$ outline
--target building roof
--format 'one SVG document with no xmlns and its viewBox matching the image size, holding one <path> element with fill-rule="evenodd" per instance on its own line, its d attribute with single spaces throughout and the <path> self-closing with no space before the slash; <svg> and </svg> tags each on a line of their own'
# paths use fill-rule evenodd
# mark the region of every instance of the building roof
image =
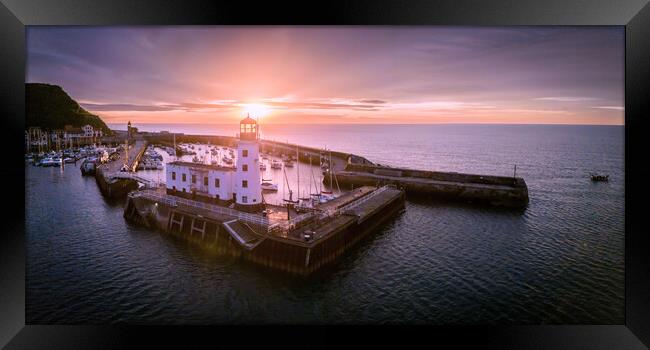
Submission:
<svg viewBox="0 0 650 350">
<path fill-rule="evenodd" d="M 235 171 L 237 167 L 230 167 L 207 164 L 182 161 L 173 161 L 173 162 L 166 163 L 168 164 L 180 166 L 185 166 L 189 168 L 197 168 L 210 170 L 221 171 Z"/>
</svg>

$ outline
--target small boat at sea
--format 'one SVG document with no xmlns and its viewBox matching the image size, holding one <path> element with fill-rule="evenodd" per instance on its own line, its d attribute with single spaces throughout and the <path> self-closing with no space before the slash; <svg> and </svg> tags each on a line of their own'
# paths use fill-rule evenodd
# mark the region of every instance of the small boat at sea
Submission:
<svg viewBox="0 0 650 350">
<path fill-rule="evenodd" d="M 608 182 L 609 178 L 609 175 L 591 174 L 591 181 L 596 182 Z"/>
<path fill-rule="evenodd" d="M 262 182 L 261 185 L 261 189 L 264 191 L 271 191 L 275 192 L 278 191 L 278 185 L 270 182 Z"/>
</svg>

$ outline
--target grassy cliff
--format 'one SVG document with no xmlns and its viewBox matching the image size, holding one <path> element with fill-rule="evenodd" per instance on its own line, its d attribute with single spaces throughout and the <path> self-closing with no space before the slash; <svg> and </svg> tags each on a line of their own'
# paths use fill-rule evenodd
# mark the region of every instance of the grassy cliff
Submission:
<svg viewBox="0 0 650 350">
<path fill-rule="evenodd" d="M 26 83 L 26 127 L 36 126 L 45 129 L 62 129 L 67 125 L 71 125 L 75 127 L 80 127 L 84 125 L 90 125 L 97 129 L 101 129 L 105 135 L 111 135 L 112 133 L 105 123 L 97 116 L 90 113 L 84 109 L 65 92 L 60 86 L 40 83 Z"/>
</svg>

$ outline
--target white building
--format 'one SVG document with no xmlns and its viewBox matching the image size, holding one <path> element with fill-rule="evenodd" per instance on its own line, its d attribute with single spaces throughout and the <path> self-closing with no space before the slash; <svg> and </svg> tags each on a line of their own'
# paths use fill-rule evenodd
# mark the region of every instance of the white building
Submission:
<svg viewBox="0 0 650 350">
<path fill-rule="evenodd" d="M 259 135 L 257 121 L 248 117 L 240 122 L 240 138 L 237 149 L 237 168 L 189 162 L 178 161 L 167 163 L 166 170 L 166 193 L 182 197 L 225 205 L 234 202 L 237 209 L 250 212 L 258 211 L 263 209 L 263 199 L 261 189 L 261 182 L 259 166 Z"/>
<path fill-rule="evenodd" d="M 207 202 L 222 203 L 233 199 L 232 180 L 235 168 L 180 161 L 167 163 L 166 168 L 166 187 L 168 193 L 184 197 L 198 199 L 214 199 Z M 198 195 L 205 198 L 196 198 Z"/>
</svg>

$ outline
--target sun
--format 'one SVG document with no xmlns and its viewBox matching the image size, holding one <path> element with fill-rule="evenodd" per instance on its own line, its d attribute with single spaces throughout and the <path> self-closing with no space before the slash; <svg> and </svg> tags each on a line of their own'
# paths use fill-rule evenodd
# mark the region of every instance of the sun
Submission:
<svg viewBox="0 0 650 350">
<path fill-rule="evenodd" d="M 257 103 L 248 103 L 243 105 L 242 106 L 242 111 L 244 115 L 248 115 L 253 118 L 260 118 L 265 116 L 269 114 L 271 110 L 270 107 L 263 104 Z"/>
</svg>

